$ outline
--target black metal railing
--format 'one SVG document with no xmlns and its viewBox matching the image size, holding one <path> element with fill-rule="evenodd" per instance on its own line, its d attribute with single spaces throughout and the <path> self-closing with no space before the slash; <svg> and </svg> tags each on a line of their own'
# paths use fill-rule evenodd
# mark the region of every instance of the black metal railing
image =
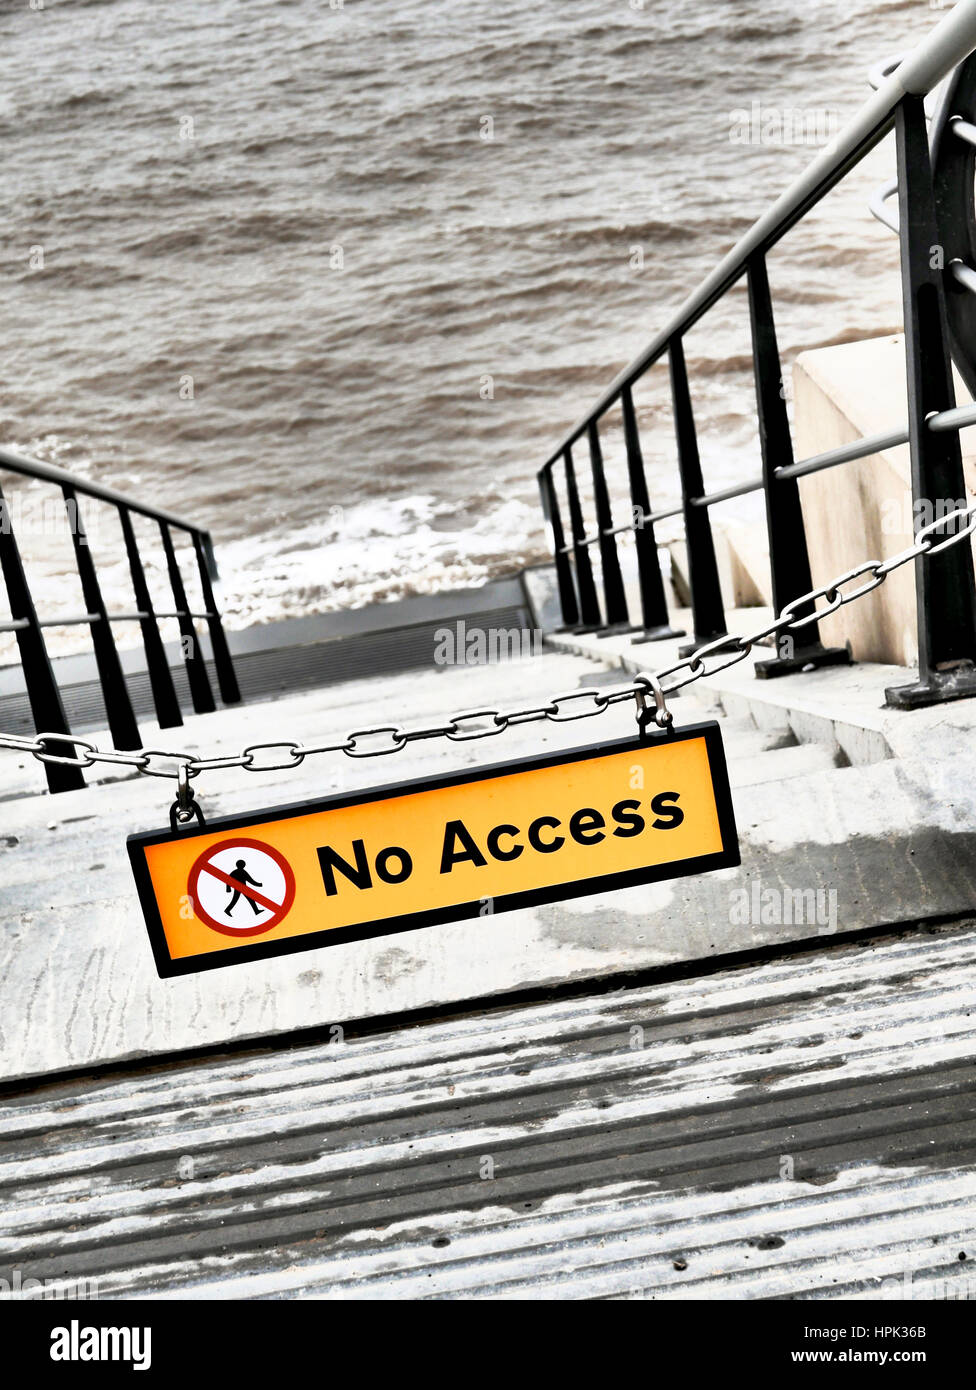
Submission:
<svg viewBox="0 0 976 1390">
<path fill-rule="evenodd" d="M 747 493 L 764 492 L 773 606 L 777 615 L 813 587 L 797 478 L 909 443 L 913 500 L 925 500 L 932 515 L 947 515 L 966 496 L 958 430 L 976 422 L 976 407 L 955 408 L 945 296 L 967 291 L 955 271 L 941 267 L 933 251 L 940 243 L 939 207 L 947 200 L 933 177 L 933 160 L 941 170 L 940 151 L 930 152 L 924 96 L 976 49 L 976 0 L 963 0 L 920 46 L 879 79 L 877 91 L 861 112 L 736 246 L 644 352 L 622 372 L 546 461 L 537 477 L 549 529 L 564 628 L 601 633 L 637 631 L 636 642 L 677 636 L 672 626 L 653 528 L 668 518 L 683 517 L 694 636 L 682 656 L 726 634 L 726 619 L 709 513 L 712 507 Z M 795 460 L 767 268 L 767 253 L 893 128 L 897 139 L 897 187 L 908 381 L 908 425 L 809 458 Z M 744 279 L 748 293 L 752 359 L 762 475 L 712 493 L 705 491 L 684 347 L 687 334 L 725 294 Z M 976 591 L 970 548 L 961 546 L 922 558 L 916 567 L 919 681 L 887 691 L 888 704 L 905 708 L 976 693 Z M 632 388 L 652 366 L 667 360 L 682 504 L 651 510 Z M 601 422 L 618 402 L 622 412 L 631 520 L 615 525 L 600 435 Z M 807 666 L 849 661 L 849 647 L 824 647 L 814 620 L 804 628 L 805 638 L 755 666 L 757 676 L 769 679 Z M 632 625 L 622 575 L 617 537 L 630 530 L 634 534 L 641 620 Z M 592 477 L 593 529 L 588 531 L 577 480 L 575 454 L 585 445 Z M 962 166 L 970 206 L 973 198 L 973 160 Z M 602 603 L 590 555 L 598 546 Z M 565 523 L 560 506 L 560 474 L 568 513 Z M 949 100 L 970 83 L 950 83 Z M 938 133 L 953 123 L 940 120 Z"/>
<path fill-rule="evenodd" d="M 177 727 L 184 721 L 159 626 L 163 619 L 177 620 L 193 711 L 211 713 L 217 705 L 195 623 L 206 623 L 220 698 L 226 704 L 239 703 L 241 695 L 213 589 L 216 571 L 210 534 L 183 519 L 104 486 L 78 478 L 55 466 L 0 450 L 0 471 L 11 471 L 59 489 L 81 589 L 83 613 L 39 617 L 14 528 L 12 513 L 0 488 L 0 567 L 8 598 L 10 621 L 0 621 L 0 632 L 12 632 L 16 637 L 33 724 L 37 733 L 71 734 L 64 703 L 44 637 L 45 628 L 88 625 L 108 727 L 115 749 L 130 750 L 143 747 L 138 724 L 112 629 L 117 622 L 139 622 L 153 704 L 159 727 Z M 79 495 L 110 505 L 119 519 L 135 604 L 131 611 L 109 612 L 78 503 Z M 132 515 L 148 518 L 157 525 L 173 600 L 173 610 L 158 611 L 153 603 Z M 173 538 L 175 530 L 190 536 L 202 599 L 202 611 L 192 612 Z M 81 768 L 45 761 L 49 789 L 55 793 L 85 786 Z"/>
</svg>

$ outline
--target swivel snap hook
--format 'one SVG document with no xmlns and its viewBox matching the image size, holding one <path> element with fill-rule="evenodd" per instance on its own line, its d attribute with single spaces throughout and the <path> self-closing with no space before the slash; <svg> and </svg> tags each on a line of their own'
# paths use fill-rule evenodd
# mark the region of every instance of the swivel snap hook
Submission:
<svg viewBox="0 0 976 1390">
<path fill-rule="evenodd" d="M 673 723 L 673 717 L 667 705 L 663 689 L 657 677 L 650 673 L 640 673 L 635 678 L 636 685 L 635 696 L 637 707 L 637 719 L 639 728 L 642 733 L 652 718 L 659 728 L 666 729 Z M 648 702 L 648 689 L 654 694 L 654 709 L 650 708 Z"/>
<path fill-rule="evenodd" d="M 203 813 L 193 794 L 188 765 L 184 760 L 178 764 L 177 781 L 177 795 L 170 811 L 171 828 L 174 833 L 185 827 L 195 819 L 202 828 L 205 824 Z"/>
</svg>

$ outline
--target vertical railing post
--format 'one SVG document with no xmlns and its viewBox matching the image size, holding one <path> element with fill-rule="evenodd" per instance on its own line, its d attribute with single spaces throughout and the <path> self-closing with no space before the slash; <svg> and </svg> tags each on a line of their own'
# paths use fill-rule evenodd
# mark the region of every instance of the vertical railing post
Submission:
<svg viewBox="0 0 976 1390">
<path fill-rule="evenodd" d="M 923 98 L 905 95 L 896 111 L 896 130 L 902 279 L 907 376 L 914 529 L 968 504 L 958 432 L 933 432 L 927 425 L 928 415 L 954 407 L 942 270 L 932 263 L 939 241 Z M 976 694 L 976 592 L 971 544 L 963 544 L 915 562 L 919 679 L 915 683 L 886 690 L 888 706 L 912 708 Z"/>
<path fill-rule="evenodd" d="M 669 344 L 669 369 L 679 472 L 681 484 L 688 572 L 688 584 L 692 607 L 694 640 L 678 653 L 683 659 L 698 648 L 725 635 L 727 630 L 718 569 L 708 508 L 695 504 L 705 493 L 696 428 L 682 340 L 676 336 Z"/>
<path fill-rule="evenodd" d="M 211 713 L 216 707 L 200 643 L 190 613 L 187 597 L 168 524 L 160 520 L 159 525 L 181 636 L 181 643 L 194 710 L 198 713 Z"/>
<path fill-rule="evenodd" d="M 28 699 L 36 733 L 53 733 L 70 735 L 70 730 L 35 608 L 5 498 L 0 490 L 0 570 L 4 579 L 12 620 L 19 624 L 16 634 Z M 81 789 L 86 785 L 81 768 L 45 763 L 44 768 L 49 789 L 53 793 Z M 51 751 L 64 752 L 62 746 Z"/>
<path fill-rule="evenodd" d="M 636 630 L 630 627 L 629 615 L 617 548 L 617 538 L 613 531 L 613 518 L 597 421 L 590 420 L 587 431 L 593 485 L 594 507 L 597 526 L 606 619 L 606 633 Z"/>
<path fill-rule="evenodd" d="M 201 588 L 207 614 L 207 621 L 219 690 L 224 704 L 240 703 L 241 694 L 223 626 L 221 615 L 217 608 L 211 578 L 211 565 L 212 551 L 207 540 L 200 532 L 194 531 L 192 535 L 198 566 Z"/>
<path fill-rule="evenodd" d="M 586 538 L 571 448 L 567 446 L 563 452 L 567 495 L 570 518 L 579 602 L 581 631 L 594 630 L 603 626 Z"/>
<path fill-rule="evenodd" d="M 178 700 L 155 613 L 128 507 L 118 505 L 118 512 L 130 570 L 136 607 L 140 614 L 139 620 L 157 723 L 161 728 L 178 727 L 183 722 Z"/>
<path fill-rule="evenodd" d="M 637 423 L 631 388 L 625 385 L 622 394 L 622 411 L 641 605 L 643 632 L 633 640 L 638 643 L 683 635 L 670 626 L 666 592 L 661 572 Z"/>
<path fill-rule="evenodd" d="M 793 462 L 792 436 L 782 386 L 782 370 L 777 342 L 765 256 L 760 250 L 748 262 L 748 286 L 758 419 L 767 520 L 773 609 L 777 617 L 786 606 L 813 588 L 797 479 L 776 478 L 776 470 Z M 819 624 L 813 622 L 802 628 L 796 643 L 790 634 L 782 636 L 777 657 L 756 664 L 755 674 L 764 678 L 782 675 L 806 667 L 850 662 L 849 647 L 824 649 L 819 639 Z M 810 604 L 799 611 L 802 615 L 813 610 Z"/>
<path fill-rule="evenodd" d="M 135 749 L 143 747 L 135 716 L 82 519 L 75 488 L 67 483 L 61 486 L 86 612 L 90 616 L 89 627 L 108 726 L 115 747 L 119 749 Z"/>
<path fill-rule="evenodd" d="M 560 511 L 551 467 L 547 465 L 540 472 L 538 476 L 543 512 L 550 536 L 560 603 L 561 620 L 564 628 L 572 628 L 579 624 L 579 614 L 571 567 L 568 556 Z"/>
</svg>

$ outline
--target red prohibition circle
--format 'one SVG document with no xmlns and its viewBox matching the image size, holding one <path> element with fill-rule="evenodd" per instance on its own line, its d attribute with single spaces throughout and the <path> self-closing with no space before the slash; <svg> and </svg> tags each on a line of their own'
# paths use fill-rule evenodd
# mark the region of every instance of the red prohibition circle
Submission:
<svg viewBox="0 0 976 1390">
<path fill-rule="evenodd" d="M 188 891 L 195 913 L 207 926 L 223 935 L 240 938 L 256 936 L 270 931 L 282 921 L 292 906 L 296 890 L 294 875 L 287 861 L 279 851 L 262 841 L 240 837 L 234 837 L 223 840 L 210 846 L 199 855 L 191 868 L 188 879 Z M 269 856 L 280 867 L 285 883 L 285 896 L 275 913 L 264 922 L 245 928 L 236 928 L 213 918 L 200 904 L 197 893 L 197 884 L 201 872 L 212 871 L 211 859 L 221 851 L 230 848 L 255 849 Z M 245 885 L 241 885 L 242 896 L 248 896 Z"/>
</svg>

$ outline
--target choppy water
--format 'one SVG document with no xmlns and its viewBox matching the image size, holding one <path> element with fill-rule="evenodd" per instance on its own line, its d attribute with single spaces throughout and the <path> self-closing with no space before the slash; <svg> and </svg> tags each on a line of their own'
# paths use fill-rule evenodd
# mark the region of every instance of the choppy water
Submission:
<svg viewBox="0 0 976 1390">
<path fill-rule="evenodd" d="M 797 144 L 730 144 L 730 113 L 739 108 L 799 108 L 844 121 L 867 96 L 866 68 L 918 39 L 940 16 L 919 0 L 643 0 L 507 1 L 503 0 L 305 0 L 44 0 L 44 9 L 0 2 L 4 351 L 0 440 L 143 495 L 213 529 L 232 623 L 338 607 L 473 582 L 541 554 L 534 472 L 556 440 L 816 149 Z M 805 346 L 887 331 L 900 323 L 895 243 L 869 217 L 864 202 L 890 165 L 881 150 L 778 250 L 771 266 L 785 360 Z M 744 297 L 715 310 L 687 343 L 709 482 L 719 486 L 756 471 Z M 674 473 L 663 379 L 639 391 L 645 454 L 657 500 L 673 497 Z M 23 544 L 44 583 L 46 611 L 79 610 L 68 583 L 50 584 L 67 541 L 25 522 Z M 114 567 L 108 585 L 122 594 L 124 573 Z"/>
</svg>

